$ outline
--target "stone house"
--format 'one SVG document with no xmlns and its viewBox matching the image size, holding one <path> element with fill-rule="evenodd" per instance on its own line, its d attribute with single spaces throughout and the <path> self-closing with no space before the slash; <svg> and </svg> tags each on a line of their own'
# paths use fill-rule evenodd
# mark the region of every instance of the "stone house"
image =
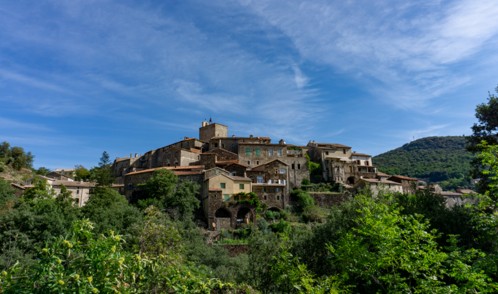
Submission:
<svg viewBox="0 0 498 294">
<path fill-rule="evenodd" d="M 203 174 L 204 170 L 204 166 L 180 166 L 176 167 L 160 167 L 127 173 L 124 177 L 124 195 L 128 200 L 141 199 L 141 190 L 140 185 L 146 182 L 153 175 L 156 170 L 163 169 L 171 170 L 180 180 L 184 180 L 191 181 L 197 183 L 202 184 Z"/>
<path fill-rule="evenodd" d="M 323 180 L 330 182 L 334 182 L 352 186 L 353 185 L 362 178 L 376 178 L 377 169 L 373 166 L 371 156 L 367 154 L 352 152 L 351 147 L 345 145 L 332 143 L 318 143 L 314 141 L 310 141 L 307 146 L 309 148 L 308 153 L 312 161 L 321 163 Z"/>
<path fill-rule="evenodd" d="M 252 191 L 257 194 L 261 202 L 265 204 L 269 208 L 273 208 L 284 209 L 289 203 L 289 166 L 281 160 L 276 159 L 266 163 L 247 170 L 247 176 L 252 180 Z"/>
<path fill-rule="evenodd" d="M 396 182 L 401 184 L 403 188 L 403 193 L 415 193 L 416 191 L 417 184 L 419 181 L 418 179 L 405 176 L 397 175 L 393 175 L 388 178 L 388 180 Z"/>
<path fill-rule="evenodd" d="M 62 180 L 48 180 L 47 183 L 51 186 L 54 191 L 56 195 L 60 194 L 63 186 L 66 187 L 67 191 L 71 193 L 71 196 L 74 200 L 75 204 L 79 207 L 84 206 L 89 199 L 91 190 L 95 187 L 95 183 L 91 182 L 74 181 Z"/>
<path fill-rule="evenodd" d="M 252 192 L 252 183 L 250 178 L 244 177 L 232 176 L 225 170 L 218 168 L 213 168 L 205 171 L 204 176 L 202 200 L 202 206 L 211 230 L 216 230 L 234 228 L 241 224 L 247 224 L 255 221 L 255 215 L 254 208 L 242 201 L 246 199 L 241 198 L 240 193 L 246 194 Z"/>
<path fill-rule="evenodd" d="M 381 179 L 369 178 L 360 178 L 355 185 L 355 190 L 360 190 L 365 188 L 369 189 L 372 193 L 372 195 L 377 196 L 381 192 L 388 192 L 403 193 L 403 188 L 401 184 L 393 181 Z"/>
</svg>

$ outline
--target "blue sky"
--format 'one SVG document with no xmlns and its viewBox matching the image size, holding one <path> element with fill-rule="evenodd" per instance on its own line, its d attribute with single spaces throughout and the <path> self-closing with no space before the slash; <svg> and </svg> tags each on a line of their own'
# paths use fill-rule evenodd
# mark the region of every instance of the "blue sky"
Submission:
<svg viewBox="0 0 498 294">
<path fill-rule="evenodd" d="M 276 142 L 282 138 L 288 143 L 306 145 L 309 140 L 350 145 L 356 151 L 376 155 L 400 146 L 414 139 L 428 136 L 469 134 L 476 105 L 486 101 L 489 92 L 493 92 L 498 82 L 498 6 L 495 0 L 415 1 L 332 1 L 328 0 L 202 1 L 179 0 L 149 1 L 18 1 L 0 2 L 0 140 L 23 147 L 35 155 L 34 167 L 69 168 L 79 163 L 87 167 L 96 166 L 104 149 L 114 158 L 158 148 L 181 140 L 184 136 L 197 137 L 201 121 L 209 118 L 229 126 L 229 134 L 269 136 Z"/>
</svg>

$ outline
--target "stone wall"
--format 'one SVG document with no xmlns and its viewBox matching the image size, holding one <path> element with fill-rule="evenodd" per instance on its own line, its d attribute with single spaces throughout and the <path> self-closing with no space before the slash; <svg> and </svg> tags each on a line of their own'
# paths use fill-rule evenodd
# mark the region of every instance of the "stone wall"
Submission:
<svg viewBox="0 0 498 294">
<path fill-rule="evenodd" d="M 308 192 L 313 199 L 315 200 L 315 204 L 318 206 L 325 207 L 331 207 L 335 205 L 337 205 L 347 200 L 351 197 L 349 193 L 323 192 Z"/>
</svg>

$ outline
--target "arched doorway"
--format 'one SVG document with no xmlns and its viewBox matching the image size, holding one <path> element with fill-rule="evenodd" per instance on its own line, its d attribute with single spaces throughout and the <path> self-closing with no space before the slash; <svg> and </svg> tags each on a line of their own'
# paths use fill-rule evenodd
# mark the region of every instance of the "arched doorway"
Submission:
<svg viewBox="0 0 498 294">
<path fill-rule="evenodd" d="M 231 215 L 230 211 L 225 208 L 219 208 L 215 213 L 215 220 L 212 225 L 211 223 L 211 227 L 213 230 L 230 229 L 231 227 Z"/>
<path fill-rule="evenodd" d="M 349 177 L 348 176 L 347 183 L 350 185 L 354 185 L 355 183 L 355 177 L 353 176 Z"/>
<path fill-rule="evenodd" d="M 237 219 L 237 225 L 248 224 L 251 222 L 253 222 L 253 214 L 250 208 L 244 206 L 244 207 L 239 208 L 238 213 L 237 211 L 237 216 L 236 221 Z"/>
</svg>

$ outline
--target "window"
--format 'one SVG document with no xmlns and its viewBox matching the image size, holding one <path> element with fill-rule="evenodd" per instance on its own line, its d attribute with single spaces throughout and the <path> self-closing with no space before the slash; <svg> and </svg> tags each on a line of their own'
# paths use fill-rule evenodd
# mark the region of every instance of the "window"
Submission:
<svg viewBox="0 0 498 294">
<path fill-rule="evenodd" d="M 229 201 L 231 197 L 230 198 L 230 194 L 223 194 L 223 201 Z"/>
<path fill-rule="evenodd" d="M 274 149 L 270 148 L 268 150 L 268 156 L 271 157 L 273 156 L 273 150 Z"/>
<path fill-rule="evenodd" d="M 280 168 L 279 171 L 280 174 L 285 174 L 286 173 L 286 169 L 284 168 Z"/>
<path fill-rule="evenodd" d="M 282 149 L 277 149 L 277 154 L 278 156 L 282 156 Z"/>
<path fill-rule="evenodd" d="M 226 183 L 220 183 L 220 187 L 221 189 L 225 189 L 226 187 Z"/>
<path fill-rule="evenodd" d="M 278 200 L 280 200 L 280 195 L 277 195 L 276 198 Z"/>
<path fill-rule="evenodd" d="M 247 157 L 251 156 L 252 151 L 251 148 L 247 147 L 245 149 L 245 156 Z"/>
<path fill-rule="evenodd" d="M 259 161 L 256 161 L 256 165 L 259 165 Z"/>
<path fill-rule="evenodd" d="M 328 155 L 329 155 L 329 151 L 326 151 L 325 154 Z"/>
<path fill-rule="evenodd" d="M 263 176 L 257 176 L 257 183 L 264 183 L 264 181 Z"/>
<path fill-rule="evenodd" d="M 346 149 L 343 149 L 343 154 L 346 154 Z"/>
<path fill-rule="evenodd" d="M 299 170 L 301 166 L 298 162 L 298 166 L 297 164 Z"/>
<path fill-rule="evenodd" d="M 294 171 L 295 167 L 295 163 L 292 163 L 292 168 Z"/>
<path fill-rule="evenodd" d="M 218 143 L 214 143 L 214 148 L 217 148 L 218 147 Z"/>
<path fill-rule="evenodd" d="M 240 185 L 239 183 L 239 189 L 243 190 L 245 185 L 241 183 Z"/>
<path fill-rule="evenodd" d="M 261 148 L 257 147 L 255 149 L 255 154 L 256 156 L 260 156 L 261 154 L 260 149 Z"/>
</svg>

